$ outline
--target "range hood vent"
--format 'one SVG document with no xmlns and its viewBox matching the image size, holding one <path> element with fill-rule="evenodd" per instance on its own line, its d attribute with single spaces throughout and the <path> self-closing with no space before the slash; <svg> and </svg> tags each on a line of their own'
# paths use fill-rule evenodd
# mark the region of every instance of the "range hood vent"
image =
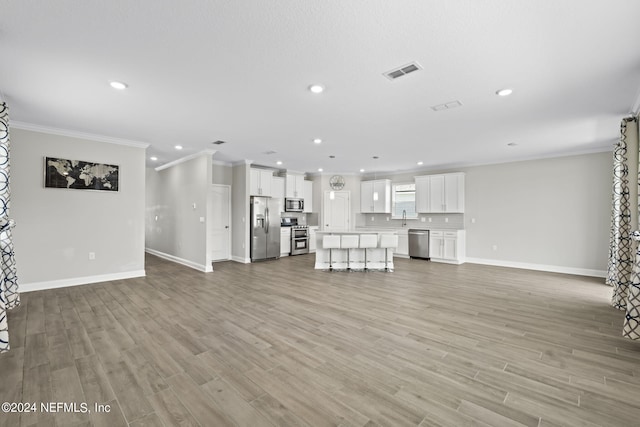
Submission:
<svg viewBox="0 0 640 427">
<path fill-rule="evenodd" d="M 384 73 L 382 74 L 390 80 L 394 80 L 401 77 L 408 75 L 408 74 L 423 69 L 418 62 L 413 62 L 403 66 Z"/>
</svg>

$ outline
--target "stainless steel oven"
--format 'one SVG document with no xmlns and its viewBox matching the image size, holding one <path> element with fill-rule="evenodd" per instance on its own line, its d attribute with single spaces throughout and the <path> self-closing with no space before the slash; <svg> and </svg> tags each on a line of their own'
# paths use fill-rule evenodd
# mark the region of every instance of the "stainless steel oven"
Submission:
<svg viewBox="0 0 640 427">
<path fill-rule="evenodd" d="M 292 226 L 291 229 L 291 255 L 297 255 L 309 253 L 309 232 L 307 226 Z"/>
<path fill-rule="evenodd" d="M 304 199 L 298 198 L 285 198 L 285 212 L 303 212 L 304 210 Z"/>
</svg>

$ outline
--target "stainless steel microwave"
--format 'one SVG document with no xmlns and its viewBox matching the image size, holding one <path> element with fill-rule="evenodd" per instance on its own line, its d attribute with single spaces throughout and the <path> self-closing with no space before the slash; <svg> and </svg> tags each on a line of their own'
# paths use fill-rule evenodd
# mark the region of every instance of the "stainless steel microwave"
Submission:
<svg viewBox="0 0 640 427">
<path fill-rule="evenodd" d="M 304 210 L 304 199 L 298 198 L 285 198 L 285 212 L 303 212 Z"/>
</svg>

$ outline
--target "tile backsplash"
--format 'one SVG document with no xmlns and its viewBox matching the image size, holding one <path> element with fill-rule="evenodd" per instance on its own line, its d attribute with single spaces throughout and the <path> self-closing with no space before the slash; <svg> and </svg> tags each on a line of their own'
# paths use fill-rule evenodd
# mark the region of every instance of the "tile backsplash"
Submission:
<svg viewBox="0 0 640 427">
<path fill-rule="evenodd" d="M 442 213 L 433 213 L 431 214 L 419 214 L 418 219 L 407 219 L 405 228 L 422 228 L 445 229 L 464 229 L 464 214 L 460 213 L 450 213 L 446 214 Z M 356 214 L 356 226 L 361 227 L 393 227 L 402 228 L 402 219 L 392 219 L 390 214 L 368 213 L 370 214 Z M 421 219 L 424 218 L 424 223 Z"/>
</svg>

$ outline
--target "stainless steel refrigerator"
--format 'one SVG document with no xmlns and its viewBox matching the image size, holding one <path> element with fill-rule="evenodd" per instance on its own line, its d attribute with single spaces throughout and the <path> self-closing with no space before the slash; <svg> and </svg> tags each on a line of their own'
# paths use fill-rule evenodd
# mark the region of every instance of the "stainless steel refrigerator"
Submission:
<svg viewBox="0 0 640 427">
<path fill-rule="evenodd" d="M 257 197 L 253 196 L 251 199 L 251 225 L 251 243 L 250 247 L 251 255 L 251 261 L 255 261 L 280 257 L 280 223 L 279 204 L 277 199 L 273 199 L 269 197 Z"/>
</svg>

